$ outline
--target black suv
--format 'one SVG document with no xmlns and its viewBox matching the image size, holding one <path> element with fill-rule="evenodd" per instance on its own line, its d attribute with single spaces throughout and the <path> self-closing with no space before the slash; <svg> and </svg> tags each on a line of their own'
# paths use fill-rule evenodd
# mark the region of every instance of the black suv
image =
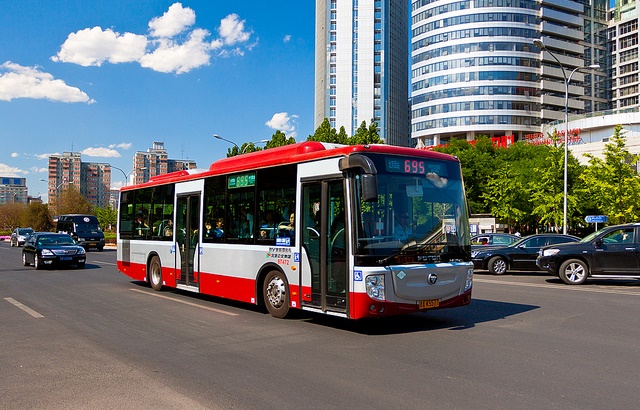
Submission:
<svg viewBox="0 0 640 410">
<path fill-rule="evenodd" d="M 635 279 L 640 279 L 640 272 L 638 248 L 640 244 L 640 223 L 610 226 L 593 233 L 576 243 L 570 243 L 544 247 L 540 250 L 536 263 L 539 268 L 548 271 L 551 275 L 558 276 L 564 283 L 575 285 L 584 283 L 588 277 L 596 278 Z"/>
<path fill-rule="evenodd" d="M 530 271 L 537 270 L 536 261 L 539 251 L 543 246 L 568 242 L 578 242 L 579 238 L 571 235 L 553 234 L 535 234 L 521 239 L 507 246 L 482 246 L 472 249 L 471 254 L 475 269 L 482 270 L 486 270 L 495 275 L 503 274 L 510 270 L 521 270 Z"/>
</svg>

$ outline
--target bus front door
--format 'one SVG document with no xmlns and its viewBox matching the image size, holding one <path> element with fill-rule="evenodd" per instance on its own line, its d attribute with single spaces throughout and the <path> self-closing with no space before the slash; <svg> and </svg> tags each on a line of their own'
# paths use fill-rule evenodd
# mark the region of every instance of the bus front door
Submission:
<svg viewBox="0 0 640 410">
<path fill-rule="evenodd" d="M 305 183 L 302 188 L 303 200 L 301 209 L 304 215 L 302 222 L 302 244 L 309 260 L 310 271 L 311 298 L 302 301 L 306 305 L 326 311 L 347 313 L 348 308 L 347 297 L 348 286 L 346 233 L 345 202 L 343 183 L 342 179 L 335 180 Z"/>
<path fill-rule="evenodd" d="M 178 285 L 189 286 L 189 287 L 198 286 L 198 274 L 196 260 L 199 256 L 199 236 L 200 214 L 200 194 L 192 194 L 177 197 L 176 226 L 176 240 L 178 251 L 176 252 L 179 259 L 176 269 L 176 281 Z"/>
</svg>

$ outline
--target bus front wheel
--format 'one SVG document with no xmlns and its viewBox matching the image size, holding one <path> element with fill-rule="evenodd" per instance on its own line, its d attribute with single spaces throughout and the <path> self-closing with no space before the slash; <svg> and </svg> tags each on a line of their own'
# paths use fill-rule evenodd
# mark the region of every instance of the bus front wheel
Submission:
<svg viewBox="0 0 640 410">
<path fill-rule="evenodd" d="M 289 291 L 289 287 L 286 278 L 281 272 L 275 270 L 270 272 L 269 272 L 265 278 L 263 286 L 263 298 L 267 309 L 272 316 L 278 318 L 284 318 L 288 315 L 290 302 Z"/>
<path fill-rule="evenodd" d="M 160 261 L 158 257 L 154 256 L 151 260 L 149 264 L 149 279 L 151 286 L 154 290 L 159 291 L 162 289 L 162 270 Z"/>
</svg>

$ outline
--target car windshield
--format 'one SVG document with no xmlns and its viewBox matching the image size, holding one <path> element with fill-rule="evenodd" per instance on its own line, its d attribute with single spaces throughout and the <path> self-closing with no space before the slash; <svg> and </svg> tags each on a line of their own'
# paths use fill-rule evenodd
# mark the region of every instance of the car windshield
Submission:
<svg viewBox="0 0 640 410">
<path fill-rule="evenodd" d="M 605 228 L 604 228 L 600 230 L 592 233 L 581 239 L 579 242 L 583 243 L 587 243 L 592 241 L 595 237 L 602 233 Z"/>
<path fill-rule="evenodd" d="M 30 234 L 34 232 L 33 229 L 29 228 L 21 228 L 23 229 L 18 229 L 18 233 L 19 235 L 23 235 Z"/>
<path fill-rule="evenodd" d="M 357 254 L 365 256 L 391 257 L 399 252 L 408 253 L 415 253 L 425 257 L 421 260 L 467 260 L 470 252 L 470 238 L 468 209 L 459 166 L 457 162 L 427 159 L 371 155 L 378 171 L 377 178 L 378 200 L 371 202 L 360 201 L 360 216 L 357 222 Z"/>
<path fill-rule="evenodd" d="M 65 245 L 72 245 L 76 243 L 70 236 L 66 235 L 50 235 L 48 236 L 42 236 L 38 237 L 37 242 L 39 246 Z"/>
<path fill-rule="evenodd" d="M 96 233 L 101 232 L 101 228 L 100 228 L 98 223 L 79 223 L 77 224 L 76 225 L 76 232 L 79 233 Z"/>
</svg>

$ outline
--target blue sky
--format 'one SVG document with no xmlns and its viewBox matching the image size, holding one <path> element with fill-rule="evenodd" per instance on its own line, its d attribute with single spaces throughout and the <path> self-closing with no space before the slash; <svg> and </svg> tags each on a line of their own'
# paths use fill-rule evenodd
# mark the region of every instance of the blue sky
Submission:
<svg viewBox="0 0 640 410">
<path fill-rule="evenodd" d="M 278 129 L 300 141 L 313 133 L 314 46 L 315 2 L 310 0 L 259 1 L 205 0 L 182 1 L 134 0 L 93 1 L 79 0 L 24 0 L 16 1 L 0 0 L 0 176 L 26 177 L 30 195 L 41 195 L 46 202 L 47 180 L 48 155 L 68 151 L 81 152 L 83 162 L 109 163 L 127 172 L 132 170 L 132 157 L 136 151 L 146 151 L 154 141 L 163 141 L 170 158 L 195 160 L 199 168 L 207 168 L 211 162 L 223 157 L 232 145 L 211 136 L 216 134 L 238 143 L 268 139 Z M 123 172 L 113 169 L 112 186 L 117 188 L 125 182 Z"/>
</svg>

